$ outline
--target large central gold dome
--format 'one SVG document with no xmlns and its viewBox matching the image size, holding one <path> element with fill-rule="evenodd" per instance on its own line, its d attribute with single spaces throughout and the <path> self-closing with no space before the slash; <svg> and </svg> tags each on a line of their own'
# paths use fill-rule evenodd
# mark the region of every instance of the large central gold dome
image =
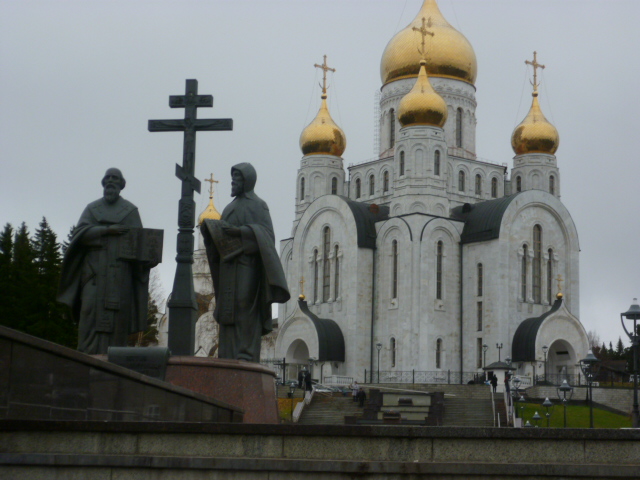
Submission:
<svg viewBox="0 0 640 480">
<path fill-rule="evenodd" d="M 383 84 L 402 78 L 418 76 L 421 57 L 419 50 L 422 39 L 420 33 L 412 29 L 422 27 L 422 17 L 427 21 L 427 30 L 434 34 L 426 38 L 426 48 L 427 72 L 430 77 L 443 77 L 459 79 L 474 85 L 477 74 L 477 63 L 475 53 L 471 45 L 464 35 L 451 26 L 442 15 L 435 0 L 425 0 L 419 13 L 407 27 L 395 35 L 388 43 L 383 54 L 381 62 L 381 77 Z"/>
</svg>

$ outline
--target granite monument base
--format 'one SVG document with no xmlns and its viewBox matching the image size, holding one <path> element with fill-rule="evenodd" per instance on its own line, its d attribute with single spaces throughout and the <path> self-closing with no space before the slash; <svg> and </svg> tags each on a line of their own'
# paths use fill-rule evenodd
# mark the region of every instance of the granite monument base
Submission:
<svg viewBox="0 0 640 480">
<path fill-rule="evenodd" d="M 275 382 L 275 372 L 260 364 L 238 360 L 185 356 L 171 356 L 168 361 L 165 380 L 170 383 L 211 397 L 223 402 L 242 408 L 245 412 L 243 423 L 264 424 L 278 424 L 279 420 Z"/>
</svg>

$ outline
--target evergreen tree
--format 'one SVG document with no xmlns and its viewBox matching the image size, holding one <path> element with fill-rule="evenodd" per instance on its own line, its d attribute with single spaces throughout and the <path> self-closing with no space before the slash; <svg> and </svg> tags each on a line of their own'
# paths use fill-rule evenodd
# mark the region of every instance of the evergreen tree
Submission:
<svg viewBox="0 0 640 480">
<path fill-rule="evenodd" d="M 34 253 L 26 224 L 23 222 L 14 235 L 13 251 L 11 269 L 11 283 L 9 291 L 10 298 L 13 305 L 13 314 L 6 321 L 5 325 L 15 329 L 30 333 L 30 325 L 32 324 L 35 311 L 34 299 L 37 294 L 35 291 L 37 279 L 37 270 L 34 263 Z"/>
<path fill-rule="evenodd" d="M 620 360 L 624 358 L 625 349 L 623 343 L 621 339 L 621 337 L 620 336 L 616 346 L 615 355 L 617 360 Z"/>
<path fill-rule="evenodd" d="M 63 256 L 65 255 L 71 241 L 72 236 L 74 231 L 76 227 L 74 224 L 70 229 L 66 240 L 62 242 L 61 247 L 61 252 Z"/>
<path fill-rule="evenodd" d="M 14 233 L 11 224 L 7 223 L 0 235 L 0 323 L 7 325 L 8 320 L 14 317 L 15 313 L 11 295 L 12 285 L 12 279 L 13 237 Z"/>
</svg>

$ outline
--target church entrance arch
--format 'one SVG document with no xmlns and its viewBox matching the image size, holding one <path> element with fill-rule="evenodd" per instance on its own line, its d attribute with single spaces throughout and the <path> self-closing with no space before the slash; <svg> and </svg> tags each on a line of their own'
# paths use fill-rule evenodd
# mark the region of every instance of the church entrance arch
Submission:
<svg viewBox="0 0 640 480">
<path fill-rule="evenodd" d="M 547 371 L 548 380 L 559 386 L 565 378 L 571 386 L 577 381 L 575 367 L 579 360 L 576 356 L 575 350 L 570 343 L 564 340 L 556 340 L 550 345 L 547 357 Z"/>
<path fill-rule="evenodd" d="M 289 346 L 286 352 L 285 358 L 287 365 L 287 379 L 297 379 L 299 371 L 304 367 L 308 366 L 310 355 L 307 343 L 300 339 L 295 339 Z"/>
</svg>

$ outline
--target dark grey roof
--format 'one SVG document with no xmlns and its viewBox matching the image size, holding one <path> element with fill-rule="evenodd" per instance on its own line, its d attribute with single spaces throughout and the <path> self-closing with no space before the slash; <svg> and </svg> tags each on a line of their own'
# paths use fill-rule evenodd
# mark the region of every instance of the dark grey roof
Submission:
<svg viewBox="0 0 640 480">
<path fill-rule="evenodd" d="M 501 361 L 498 361 L 482 368 L 486 371 L 497 370 L 517 370 L 516 368 L 506 363 Z"/>
<path fill-rule="evenodd" d="M 545 319 L 550 315 L 558 310 L 562 304 L 562 298 L 556 300 L 550 310 L 538 317 L 529 318 L 523 321 L 518 327 L 514 335 L 512 345 L 512 362 L 536 361 L 535 343 L 538 330 Z"/>
<path fill-rule="evenodd" d="M 498 238 L 503 215 L 511 202 L 519 193 L 497 199 L 473 204 L 468 204 L 452 209 L 452 218 L 463 221 L 465 223 L 461 237 L 461 243 L 465 244 L 490 240 Z"/>
<path fill-rule="evenodd" d="M 376 234 L 375 223 L 389 218 L 389 206 L 380 206 L 373 204 L 369 204 L 361 202 L 357 202 L 341 196 L 341 197 L 349 206 L 353 214 L 357 229 L 357 244 L 359 248 L 363 248 L 376 249 Z"/>
<path fill-rule="evenodd" d="M 305 315 L 311 319 L 317 331 L 319 348 L 318 361 L 334 361 L 345 362 L 345 344 L 343 335 L 339 326 L 333 319 L 321 319 L 311 312 L 308 307 L 307 302 L 299 299 L 298 303 L 301 310 Z"/>
</svg>

